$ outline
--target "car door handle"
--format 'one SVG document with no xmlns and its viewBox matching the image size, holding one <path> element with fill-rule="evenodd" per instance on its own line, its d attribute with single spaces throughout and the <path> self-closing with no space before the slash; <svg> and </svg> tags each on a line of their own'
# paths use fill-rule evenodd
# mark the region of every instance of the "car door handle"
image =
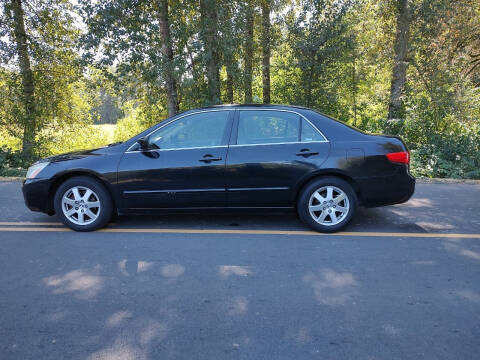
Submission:
<svg viewBox="0 0 480 360">
<path fill-rule="evenodd" d="M 213 157 L 213 155 L 207 154 L 208 155 L 203 155 L 205 156 L 201 159 L 199 159 L 200 162 L 209 163 L 213 161 L 219 161 L 223 159 L 220 157 Z"/>
<path fill-rule="evenodd" d="M 301 149 L 300 152 L 296 153 L 296 156 L 301 156 L 306 157 L 316 155 L 320 154 L 317 152 L 313 152 L 308 149 Z"/>
</svg>

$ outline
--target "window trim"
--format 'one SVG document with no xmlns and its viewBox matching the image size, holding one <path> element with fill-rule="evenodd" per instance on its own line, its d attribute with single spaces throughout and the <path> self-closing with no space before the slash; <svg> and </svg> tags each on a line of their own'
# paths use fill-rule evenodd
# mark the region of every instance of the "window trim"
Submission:
<svg viewBox="0 0 480 360">
<path fill-rule="evenodd" d="M 226 144 L 219 145 L 215 146 L 193 147 L 183 148 L 159 149 L 139 150 L 130 150 L 139 143 L 136 140 L 124 153 L 132 153 L 150 151 L 161 151 L 184 150 L 191 149 L 214 148 L 227 147 L 229 143 L 231 134 L 232 126 L 233 119 L 231 114 L 228 114 L 227 119 L 227 125 L 226 132 L 229 134 L 226 137 Z M 235 108 L 231 108 L 227 109 L 215 109 L 199 111 L 194 112 L 182 115 L 168 121 L 164 124 L 162 124 L 144 136 L 149 136 L 160 129 L 173 123 L 176 121 L 189 116 L 204 113 L 214 112 L 229 111 L 235 111 Z M 223 142 L 225 135 L 222 138 L 222 142 Z"/>
<path fill-rule="evenodd" d="M 232 137 L 235 138 L 231 142 L 229 146 L 237 147 L 252 146 L 279 145 L 284 144 L 292 144 L 315 143 L 324 143 L 329 141 L 325 135 L 308 119 L 300 113 L 292 110 L 282 109 L 260 108 L 243 108 L 237 109 L 239 114 L 235 117 L 234 126 L 234 133 Z M 238 140 L 238 130 L 240 115 L 240 111 L 268 111 L 285 112 L 292 113 L 298 115 L 302 119 L 306 121 L 322 136 L 324 140 L 303 142 L 301 140 L 301 122 L 299 129 L 299 135 L 300 137 L 298 141 L 294 142 L 265 143 L 255 144 L 237 144 Z"/>
</svg>

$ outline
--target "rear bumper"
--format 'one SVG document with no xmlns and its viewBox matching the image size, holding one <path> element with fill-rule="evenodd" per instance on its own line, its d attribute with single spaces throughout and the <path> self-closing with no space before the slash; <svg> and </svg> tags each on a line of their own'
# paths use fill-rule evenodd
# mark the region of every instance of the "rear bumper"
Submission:
<svg viewBox="0 0 480 360">
<path fill-rule="evenodd" d="M 24 198 L 25 203 L 28 208 L 33 211 L 46 213 L 51 214 L 54 212 L 53 205 L 50 198 L 49 193 L 51 185 L 51 180 L 39 179 L 26 179 L 23 183 L 22 190 Z"/>
<path fill-rule="evenodd" d="M 361 205 L 368 207 L 382 206 L 403 203 L 409 200 L 415 192 L 415 178 L 407 171 L 405 170 L 390 176 L 372 177 L 365 179 L 361 182 Z"/>
</svg>

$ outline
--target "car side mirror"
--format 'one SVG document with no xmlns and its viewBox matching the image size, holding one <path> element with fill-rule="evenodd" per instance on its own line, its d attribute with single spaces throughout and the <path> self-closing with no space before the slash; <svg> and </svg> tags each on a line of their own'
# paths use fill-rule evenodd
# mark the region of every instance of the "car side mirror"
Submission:
<svg viewBox="0 0 480 360">
<path fill-rule="evenodd" d="M 137 141 L 139 145 L 141 150 L 149 150 L 150 145 L 149 144 L 149 137 L 147 136 L 146 136 L 139 138 Z"/>
</svg>

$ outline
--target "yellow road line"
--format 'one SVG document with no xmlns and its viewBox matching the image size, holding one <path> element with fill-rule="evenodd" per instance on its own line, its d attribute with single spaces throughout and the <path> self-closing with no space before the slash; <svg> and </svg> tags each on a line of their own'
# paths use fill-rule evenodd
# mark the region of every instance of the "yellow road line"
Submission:
<svg viewBox="0 0 480 360">
<path fill-rule="evenodd" d="M 63 225 L 61 222 L 0 222 L 0 226 L 33 226 L 38 225 L 36 226 L 50 225 L 54 226 Z"/>
<path fill-rule="evenodd" d="M 228 234 L 251 235 L 297 235 L 320 236 L 346 236 L 369 237 L 401 237 L 424 238 L 480 238 L 480 234 L 452 233 L 407 233 L 367 232 L 341 232 L 329 234 L 314 232 L 316 231 L 288 230 L 265 230 L 233 229 L 195 229 L 165 228 L 104 228 L 96 232 L 117 233 L 159 233 L 182 234 Z M 67 232 L 72 230 L 64 227 L 60 228 L 51 227 L 47 228 L 43 227 L 0 227 L 0 231 L 7 232 Z"/>
<path fill-rule="evenodd" d="M 0 227 L 0 232 L 64 232 L 73 231 L 69 229 L 64 227 L 62 228 L 48 227 L 50 228 L 44 227 Z"/>
</svg>

